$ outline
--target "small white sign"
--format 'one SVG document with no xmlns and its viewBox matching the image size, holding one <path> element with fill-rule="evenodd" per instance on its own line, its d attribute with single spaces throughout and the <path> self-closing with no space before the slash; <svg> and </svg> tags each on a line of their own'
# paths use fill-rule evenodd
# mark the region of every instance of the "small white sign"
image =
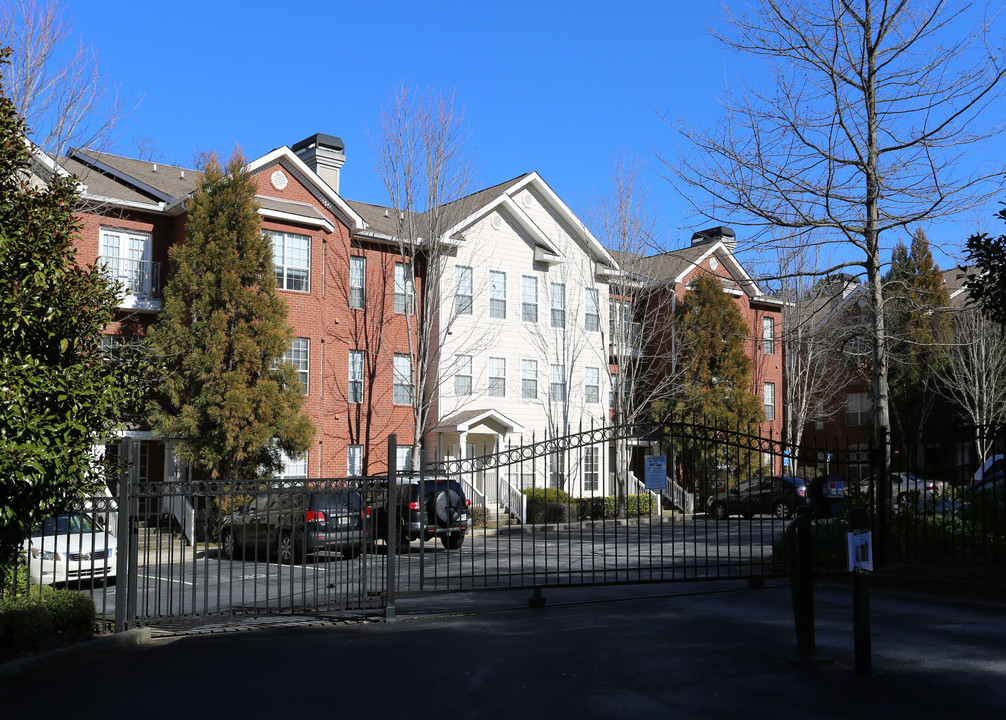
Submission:
<svg viewBox="0 0 1006 720">
<path fill-rule="evenodd" d="M 851 572 L 860 569 L 873 572 L 872 532 L 867 531 L 858 533 L 848 532 L 849 571 Z"/>
<path fill-rule="evenodd" d="M 650 490 L 658 490 L 662 489 L 666 486 L 667 466 L 667 459 L 665 455 L 649 455 L 644 458 L 645 463 L 644 468 L 645 487 Z"/>
</svg>

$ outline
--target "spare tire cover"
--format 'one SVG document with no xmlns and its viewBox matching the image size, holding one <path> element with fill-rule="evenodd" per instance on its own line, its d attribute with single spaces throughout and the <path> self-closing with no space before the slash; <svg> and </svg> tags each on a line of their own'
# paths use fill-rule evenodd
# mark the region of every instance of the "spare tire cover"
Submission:
<svg viewBox="0 0 1006 720">
<path fill-rule="evenodd" d="M 462 502 L 460 496 L 455 490 L 443 490 L 438 492 L 432 502 L 432 509 L 435 516 L 436 524 L 440 527 L 449 527 L 457 523 L 461 516 L 461 508 Z"/>
</svg>

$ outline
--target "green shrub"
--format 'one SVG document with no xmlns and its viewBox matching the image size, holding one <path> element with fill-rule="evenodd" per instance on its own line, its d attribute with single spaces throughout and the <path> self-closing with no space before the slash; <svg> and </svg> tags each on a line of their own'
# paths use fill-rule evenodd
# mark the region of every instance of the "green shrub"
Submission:
<svg viewBox="0 0 1006 720">
<path fill-rule="evenodd" d="M 613 496 L 593 497 L 581 498 L 577 500 L 580 507 L 580 518 L 594 520 L 618 517 L 618 498 Z M 626 517 L 636 517 L 655 514 L 657 509 L 657 503 L 655 498 L 648 494 L 643 495 L 630 495 L 626 497 Z"/>
<path fill-rule="evenodd" d="M 827 520 L 814 520 L 811 526 L 811 550 L 813 571 L 820 572 L 848 571 L 848 524 L 843 520 L 834 518 Z M 785 533 L 773 541 L 772 560 L 779 563 L 788 563 L 788 550 Z"/>
<path fill-rule="evenodd" d="M 571 497 L 565 492 L 557 488 L 534 488 L 523 490 L 523 494 L 527 496 L 529 503 L 532 502 L 542 503 L 546 502 L 553 503 L 568 503 Z"/>
<path fill-rule="evenodd" d="M 0 645 L 5 656 L 15 657 L 22 654 L 41 651 L 85 640 L 93 636 L 96 611 L 93 598 L 81 592 L 33 586 L 31 596 L 8 597 L 0 600 Z M 41 591 L 37 594 L 33 593 L 36 589 Z"/>
<path fill-rule="evenodd" d="M 471 523 L 473 527 L 486 527 L 487 523 L 487 509 L 483 506 L 473 506 L 469 508 L 472 519 Z"/>
<path fill-rule="evenodd" d="M 529 499 L 527 505 L 528 523 L 533 524 L 574 522 L 580 519 L 580 512 L 578 504 L 568 502 L 554 502 L 534 501 Z"/>
</svg>

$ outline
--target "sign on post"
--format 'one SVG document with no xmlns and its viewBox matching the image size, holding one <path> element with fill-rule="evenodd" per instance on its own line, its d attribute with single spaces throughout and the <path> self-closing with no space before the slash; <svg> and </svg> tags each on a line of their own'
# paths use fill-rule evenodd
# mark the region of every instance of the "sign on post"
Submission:
<svg viewBox="0 0 1006 720">
<path fill-rule="evenodd" d="M 868 531 L 861 531 L 857 532 L 848 532 L 849 571 L 853 572 L 858 569 L 873 572 L 872 532 Z"/>
<path fill-rule="evenodd" d="M 664 489 L 666 485 L 667 469 L 667 459 L 665 455 L 649 455 L 644 457 L 645 464 L 644 475 L 645 485 L 648 490 L 660 490 Z"/>
</svg>

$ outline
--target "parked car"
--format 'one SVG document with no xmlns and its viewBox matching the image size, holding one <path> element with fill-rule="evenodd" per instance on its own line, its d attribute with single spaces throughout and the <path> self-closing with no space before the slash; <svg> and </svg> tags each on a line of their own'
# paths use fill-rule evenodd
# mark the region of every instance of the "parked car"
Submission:
<svg viewBox="0 0 1006 720">
<path fill-rule="evenodd" d="M 31 535 L 24 545 L 30 579 L 32 583 L 52 585 L 83 581 L 92 582 L 96 580 L 112 581 L 116 577 L 117 555 L 117 539 L 89 516 L 78 512 L 65 512 L 48 517 L 32 529 Z"/>
<path fill-rule="evenodd" d="M 776 475 L 774 476 L 756 476 L 742 482 L 735 487 L 711 496 L 707 502 L 708 512 L 717 519 L 724 519 L 731 515 L 740 515 L 748 519 L 757 514 L 769 514 L 782 519 L 791 517 L 799 506 L 807 503 L 806 486 L 802 479 L 792 476 Z"/>
<path fill-rule="evenodd" d="M 370 508 L 366 506 L 360 493 L 350 490 L 297 488 L 283 487 L 268 493 L 257 495 L 248 503 L 237 508 L 222 520 L 220 544 L 223 555 L 229 559 L 250 551 L 274 554 L 283 563 L 298 562 L 307 555 L 338 552 L 348 560 L 362 552 L 364 545 L 370 542 Z"/>
<path fill-rule="evenodd" d="M 425 541 L 439 537 L 443 546 L 449 550 L 459 549 L 463 544 L 465 536 L 470 526 L 470 502 L 457 480 L 440 477 L 422 479 L 406 476 L 398 479 L 398 504 L 396 513 L 398 520 L 398 547 L 400 551 L 407 551 L 411 542 L 418 539 Z M 387 541 L 387 507 L 380 507 L 377 511 L 377 535 Z"/>
<path fill-rule="evenodd" d="M 958 492 L 952 492 L 924 499 L 917 505 L 920 512 L 943 514 L 954 514 L 975 503 L 989 502 L 996 503 L 1001 507 L 1006 505 L 1006 455 L 992 455 L 975 472 L 969 484 Z"/>
<path fill-rule="evenodd" d="M 922 479 L 911 473 L 891 473 L 889 477 L 890 485 L 890 497 L 892 506 L 900 508 L 909 506 L 944 491 L 944 483 L 936 481 Z M 864 495 L 869 496 L 872 486 L 875 500 L 877 492 L 877 479 L 875 475 L 861 481 L 860 488 Z"/>
</svg>

